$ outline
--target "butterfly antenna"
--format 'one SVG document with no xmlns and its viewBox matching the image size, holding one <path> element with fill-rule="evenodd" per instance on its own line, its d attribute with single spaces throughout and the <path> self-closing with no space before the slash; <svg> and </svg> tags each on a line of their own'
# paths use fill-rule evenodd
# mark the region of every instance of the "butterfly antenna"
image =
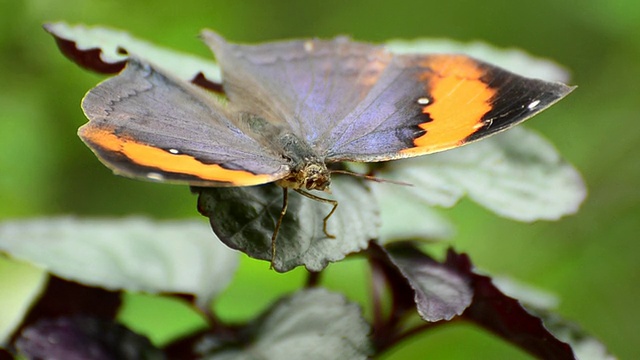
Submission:
<svg viewBox="0 0 640 360">
<path fill-rule="evenodd" d="M 397 185 L 408 186 L 413 186 L 413 184 L 405 182 L 387 179 L 377 177 L 370 175 L 363 174 L 346 170 L 335 169 L 337 170 L 331 170 L 331 173 L 336 173 L 348 175 L 362 178 L 368 180 L 380 183 L 389 183 Z"/>
</svg>

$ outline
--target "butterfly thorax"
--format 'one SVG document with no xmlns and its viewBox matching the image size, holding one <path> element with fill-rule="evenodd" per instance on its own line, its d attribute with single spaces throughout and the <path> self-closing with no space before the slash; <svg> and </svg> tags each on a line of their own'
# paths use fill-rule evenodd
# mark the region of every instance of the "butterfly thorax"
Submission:
<svg viewBox="0 0 640 360">
<path fill-rule="evenodd" d="M 292 132 L 285 124 L 277 124 L 267 120 L 263 117 L 249 112 L 241 112 L 240 119 L 248 133 L 252 134 L 254 138 L 272 149 L 276 150 L 289 165 L 290 171 L 286 176 L 275 183 L 282 187 L 296 189 L 328 191 L 330 183 L 330 173 L 326 166 L 324 159 L 312 145 Z"/>
<path fill-rule="evenodd" d="M 282 155 L 289 161 L 291 168 L 290 174 L 277 181 L 277 185 L 288 188 L 297 189 L 328 191 L 330 183 L 330 173 L 323 159 L 315 153 L 310 144 L 291 133 L 280 134 L 277 140 L 282 149 Z"/>
</svg>

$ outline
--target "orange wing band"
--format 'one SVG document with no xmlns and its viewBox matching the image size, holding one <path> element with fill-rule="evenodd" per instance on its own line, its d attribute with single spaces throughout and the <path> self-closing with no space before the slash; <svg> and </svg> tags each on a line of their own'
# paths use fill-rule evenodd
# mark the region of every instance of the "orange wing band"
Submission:
<svg viewBox="0 0 640 360">
<path fill-rule="evenodd" d="M 105 151 L 114 152 L 124 155 L 137 165 L 155 168 L 167 172 L 191 175 L 204 181 L 223 182 L 238 186 L 249 186 L 267 183 L 274 180 L 272 175 L 257 175 L 246 171 L 225 169 L 219 165 L 202 163 L 192 156 L 184 154 L 173 154 L 162 149 L 137 142 L 134 139 L 115 135 L 112 131 L 91 127 L 83 126 L 79 132 L 81 138 L 93 148 L 97 147 Z"/>
<path fill-rule="evenodd" d="M 432 121 L 423 123 L 418 126 L 427 132 L 413 141 L 415 146 L 401 151 L 407 154 L 418 155 L 453 148 L 464 144 L 465 139 L 483 126 L 482 117 L 492 109 L 491 100 L 497 91 L 489 87 L 480 79 L 485 73 L 474 60 L 464 56 L 437 55 L 431 57 L 422 65 L 430 70 L 423 73 L 421 80 L 429 86 L 430 94 L 430 103 L 423 107 L 423 113 L 428 114 Z"/>
</svg>

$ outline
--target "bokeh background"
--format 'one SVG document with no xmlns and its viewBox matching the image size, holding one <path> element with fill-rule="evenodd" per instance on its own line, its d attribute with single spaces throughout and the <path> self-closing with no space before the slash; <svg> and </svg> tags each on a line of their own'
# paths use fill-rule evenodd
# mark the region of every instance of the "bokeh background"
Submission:
<svg viewBox="0 0 640 360">
<path fill-rule="evenodd" d="M 194 198 L 185 187 L 145 183 L 112 176 L 81 143 L 74 133 L 85 120 L 79 106 L 82 95 L 104 77 L 83 71 L 59 54 L 52 39 L 41 28 L 42 22 L 64 20 L 72 23 L 101 24 L 128 30 L 138 36 L 172 48 L 209 56 L 208 49 L 196 38 L 200 28 L 211 27 L 232 40 L 249 42 L 296 37 L 328 37 L 344 33 L 361 40 L 382 41 L 392 38 L 436 37 L 465 41 L 482 40 L 500 47 L 518 47 L 538 56 L 551 58 L 570 69 L 579 88 L 565 100 L 527 124 L 553 141 L 561 153 L 584 174 L 590 195 L 578 214 L 553 223 L 524 224 L 501 219 L 467 200 L 448 212 L 457 224 L 458 232 L 452 243 L 458 250 L 468 252 L 479 267 L 493 274 L 505 275 L 557 294 L 561 301 L 559 312 L 602 340 L 621 359 L 640 359 L 638 299 L 640 295 L 640 123 L 640 2 L 633 0 L 444 1 L 330 0 L 321 1 L 207 0 L 156 1 L 86 0 L 24 0 L 1 2 L 0 11 L 0 219 L 71 214 L 86 216 L 110 216 L 145 214 L 158 218 L 197 217 Z M 411 339 L 385 358 L 392 359 L 525 359 L 529 356 L 473 326 L 453 325 Z M 236 280 L 216 305 L 225 319 L 247 319 L 279 295 L 298 288 L 305 273 L 297 271 L 283 275 L 267 270 L 265 263 L 244 259 Z M 142 295 L 129 295 L 121 318 L 159 343 L 203 324 L 179 302 Z M 367 291 L 363 264 L 356 260 L 330 266 L 326 279 L 327 286 L 346 293 L 353 299 L 362 303 Z M 28 283 L 19 273 L 33 273 L 25 265 L 0 258 L 0 294 L 9 294 L 13 287 Z"/>
</svg>

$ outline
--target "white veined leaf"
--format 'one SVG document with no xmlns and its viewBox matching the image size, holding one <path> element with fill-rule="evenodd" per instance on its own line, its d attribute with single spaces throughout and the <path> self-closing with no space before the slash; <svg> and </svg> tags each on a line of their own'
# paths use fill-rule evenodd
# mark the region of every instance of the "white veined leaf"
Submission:
<svg viewBox="0 0 640 360">
<path fill-rule="evenodd" d="M 393 40 L 389 41 L 385 44 L 386 48 L 395 53 L 417 53 L 426 54 L 430 53 L 447 54 L 465 54 L 475 58 L 498 66 L 523 76 L 550 81 L 565 82 L 569 81 L 569 74 L 567 70 L 552 61 L 534 57 L 519 49 L 501 49 L 482 42 L 463 43 L 445 39 L 417 39 L 413 40 Z"/>
<path fill-rule="evenodd" d="M 452 206 L 464 195 L 499 215 L 516 220 L 530 222 L 538 220 L 556 220 L 565 215 L 575 213 L 586 196 L 586 190 L 583 180 L 575 168 L 561 158 L 553 146 L 543 138 L 535 133 L 522 127 L 517 127 L 479 142 L 437 154 L 392 162 L 386 169 L 383 176 L 413 184 L 413 187 L 404 187 L 398 191 L 406 191 L 415 199 L 419 199 L 427 204 L 448 207 Z"/>
<path fill-rule="evenodd" d="M 406 240 L 411 239 L 435 241 L 451 238 L 455 232 L 453 224 L 443 215 L 434 208 L 423 201 L 417 201 L 404 186 L 382 182 L 378 183 L 372 182 L 370 185 L 378 202 L 380 208 L 381 224 L 378 240 L 382 244 L 397 240 Z"/>
<path fill-rule="evenodd" d="M 0 224 L 0 250 L 14 257 L 37 265 L 62 278 L 108 289 L 138 291 L 153 293 L 169 292 L 195 294 L 198 306 L 207 306 L 212 299 L 225 288 L 230 281 L 238 264 L 238 254 L 222 245 L 205 223 L 198 221 L 154 221 L 142 218 L 104 219 L 80 219 L 69 217 L 44 219 L 6 221 Z"/>
<path fill-rule="evenodd" d="M 318 288 L 319 289 L 304 290 L 280 300 L 252 324 L 250 342 L 235 348 L 225 348 L 221 352 L 215 353 L 215 340 L 207 350 L 207 344 L 202 344 L 201 352 L 206 360 L 295 359 L 318 360 L 349 359 L 367 359 L 373 350 L 368 336 L 371 330 L 368 323 L 363 319 L 360 308 L 355 304 L 348 302 L 343 296 Z"/>
<path fill-rule="evenodd" d="M 35 300 L 40 297 L 42 292 L 46 288 L 48 276 L 43 270 L 21 262 L 15 262 L 0 256 L 0 289 L 2 289 L 2 311 L 0 311 L 0 348 L 7 346 L 6 342 L 11 335 L 22 322 L 24 317 L 27 313 Z"/>
<path fill-rule="evenodd" d="M 81 51 L 93 49 L 101 49 L 100 57 L 103 62 L 110 63 L 116 63 L 127 59 L 129 55 L 134 56 L 138 59 L 164 69 L 179 78 L 188 81 L 193 80 L 200 72 L 210 81 L 220 83 L 221 79 L 220 70 L 213 58 L 207 59 L 156 45 L 150 42 L 138 39 L 125 31 L 99 26 L 70 25 L 63 22 L 45 24 L 45 29 L 57 38 L 75 42 L 76 48 Z M 125 50 L 127 54 L 122 54 L 121 49 Z"/>
</svg>

